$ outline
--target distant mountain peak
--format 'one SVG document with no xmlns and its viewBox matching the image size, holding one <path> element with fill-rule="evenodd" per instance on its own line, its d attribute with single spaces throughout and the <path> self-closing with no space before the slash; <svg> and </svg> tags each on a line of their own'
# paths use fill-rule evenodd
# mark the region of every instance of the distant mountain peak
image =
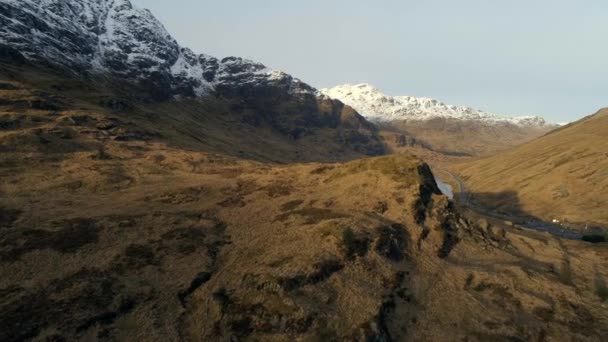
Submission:
<svg viewBox="0 0 608 342">
<path fill-rule="evenodd" d="M 521 126 L 544 126 L 548 123 L 540 116 L 503 116 L 464 106 L 449 105 L 435 99 L 427 97 L 399 96 L 392 96 L 386 95 L 373 85 L 366 83 L 359 84 L 345 84 L 331 88 L 319 89 L 323 94 L 339 100 L 352 107 L 368 119 L 378 122 L 386 122 L 399 120 L 424 121 L 439 118 L 478 121 L 490 124 L 509 123 Z"/>
</svg>

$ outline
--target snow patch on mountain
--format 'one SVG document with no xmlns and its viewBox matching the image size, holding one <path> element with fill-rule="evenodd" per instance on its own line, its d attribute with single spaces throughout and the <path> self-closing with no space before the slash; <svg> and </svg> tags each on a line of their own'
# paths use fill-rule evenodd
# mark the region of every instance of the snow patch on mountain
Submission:
<svg viewBox="0 0 608 342">
<path fill-rule="evenodd" d="M 205 96 L 218 87 L 269 86 L 280 86 L 293 93 L 316 93 L 315 89 L 283 72 L 270 69 L 259 63 L 236 57 L 228 57 L 220 60 L 209 55 L 197 54 L 187 48 L 181 47 L 150 11 L 133 6 L 129 0 L 82 0 L 76 1 L 54 0 L 0 0 L 0 44 L 18 51 L 30 61 L 49 64 L 80 74 L 110 74 L 130 80 L 145 82 L 167 96 Z"/>
<path fill-rule="evenodd" d="M 368 119 L 377 122 L 387 122 L 399 120 L 424 121 L 439 118 L 446 118 L 462 120 L 469 120 L 485 122 L 490 124 L 509 123 L 521 126 L 543 126 L 548 125 L 544 119 L 538 116 L 519 116 L 515 117 L 501 116 L 464 106 L 449 105 L 435 99 L 426 97 L 400 96 L 388 96 L 369 84 L 364 83 L 355 85 L 347 84 L 331 88 L 319 89 L 322 93 L 332 98 L 337 99 L 352 107 Z"/>
</svg>

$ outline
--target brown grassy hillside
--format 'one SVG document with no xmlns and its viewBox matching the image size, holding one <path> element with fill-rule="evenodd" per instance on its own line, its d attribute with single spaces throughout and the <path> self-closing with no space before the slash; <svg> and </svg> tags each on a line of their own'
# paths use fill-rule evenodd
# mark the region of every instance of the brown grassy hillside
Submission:
<svg viewBox="0 0 608 342">
<path fill-rule="evenodd" d="M 478 156 L 494 154 L 529 141 L 546 133 L 555 127 L 522 127 L 507 123 L 501 124 L 491 124 L 475 121 L 468 121 L 440 118 L 427 121 L 394 122 L 390 125 L 414 137 L 433 151 L 454 156 Z"/>
<path fill-rule="evenodd" d="M 603 245 L 590 246 L 508 228 L 470 216 L 461 216 L 437 189 L 428 166 L 415 156 L 399 155 L 335 162 L 364 156 L 356 148 L 368 146 L 361 136 L 372 137 L 365 127 L 353 127 L 353 116 L 346 110 L 338 127 L 317 127 L 299 140 L 288 139 L 267 121 L 256 126 L 242 122 L 243 114 L 222 101 L 196 102 L 142 103 L 77 82 L 46 74 L 8 70 L 0 84 L 0 222 L 0 340 L 203 341 L 327 341 L 564 340 L 601 341 L 608 333 L 608 316 L 604 303 L 608 298 L 608 250 Z M 335 160 L 331 162 L 295 163 L 299 160 Z"/>
<path fill-rule="evenodd" d="M 470 159 L 472 157 L 465 155 L 460 155 L 448 154 L 434 151 L 425 143 L 417 140 L 411 136 L 403 133 L 404 132 L 396 132 L 393 130 L 381 130 L 379 133 L 385 145 L 386 152 L 390 154 L 413 154 L 431 165 L 444 165 Z"/>
<path fill-rule="evenodd" d="M 491 157 L 461 164 L 455 167 L 463 177 L 468 188 L 481 203 L 486 203 L 506 210 L 526 212 L 547 219 L 555 218 L 572 222 L 608 225 L 607 195 L 608 185 L 608 110 L 604 109 L 594 115 L 559 129 L 531 142 Z M 500 196 L 492 195 L 506 192 L 516 193 L 516 197 L 506 200 Z"/>
<path fill-rule="evenodd" d="M 0 106 L 3 111 L 0 121 L 0 148 L 9 151 L 20 148 L 21 141 L 31 139 L 32 135 L 59 142 L 66 148 L 74 141 L 87 140 L 94 145 L 107 141 L 145 141 L 162 140 L 178 148 L 222 153 L 243 158 L 275 162 L 345 160 L 384 153 L 383 145 L 375 127 L 350 108 L 337 101 L 294 96 L 281 102 L 270 98 L 264 110 L 259 110 L 256 103 L 235 99 L 208 97 L 204 99 L 156 102 L 150 101 L 148 94 L 132 85 L 105 79 L 88 80 L 65 76 L 55 71 L 34 69 L 29 67 L 0 64 Z M 58 130 L 68 130 L 78 139 L 62 138 Z M 31 148 L 40 148 L 36 143 Z"/>
</svg>

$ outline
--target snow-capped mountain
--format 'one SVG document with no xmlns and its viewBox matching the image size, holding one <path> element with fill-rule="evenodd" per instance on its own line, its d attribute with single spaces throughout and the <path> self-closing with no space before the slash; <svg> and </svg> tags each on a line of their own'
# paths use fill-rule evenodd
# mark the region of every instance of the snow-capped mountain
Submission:
<svg viewBox="0 0 608 342">
<path fill-rule="evenodd" d="M 0 0 L 0 44 L 3 48 L 18 51 L 30 61 L 64 69 L 80 74 L 104 74 L 108 73 L 155 87 L 158 95 L 168 97 L 175 95 L 195 97 L 207 94 L 219 87 L 238 93 L 245 87 L 253 85 L 278 86 L 292 93 L 316 93 L 315 89 L 280 71 L 268 69 L 262 64 L 235 57 L 220 59 L 203 54 L 199 55 L 187 48 L 181 47 L 150 11 L 133 6 L 129 0 L 82 0 L 76 1 L 54 0 Z"/>
<path fill-rule="evenodd" d="M 355 85 L 347 84 L 331 88 L 319 89 L 322 93 L 332 98 L 337 99 L 352 107 L 368 119 L 377 122 L 386 122 L 398 120 L 419 121 L 430 120 L 436 118 L 448 118 L 466 121 L 467 120 L 485 122 L 490 124 L 503 123 L 509 123 L 521 126 L 543 126 L 548 125 L 543 118 L 536 116 L 524 116 L 512 117 L 502 116 L 463 106 L 448 105 L 432 98 L 405 96 L 389 96 L 384 94 L 376 88 L 366 83 Z"/>
<path fill-rule="evenodd" d="M 315 135 L 320 128 L 329 128 L 336 136 L 330 141 L 340 141 L 340 150 L 359 154 L 375 155 L 384 153 L 384 146 L 378 137 L 376 128 L 351 108 L 322 94 L 318 90 L 283 72 L 267 68 L 263 64 L 236 57 L 218 58 L 204 54 L 197 54 L 177 42 L 150 11 L 133 6 L 129 0 L 0 0 L 0 61 L 34 68 L 46 73 L 49 68 L 64 74 L 72 74 L 83 80 L 110 86 L 111 90 L 118 90 L 112 96 L 147 102 L 186 98 L 198 98 L 224 104 L 229 112 L 252 127 L 266 126 L 293 142 L 309 135 Z M 127 82 L 138 87 L 112 87 Z"/>
</svg>

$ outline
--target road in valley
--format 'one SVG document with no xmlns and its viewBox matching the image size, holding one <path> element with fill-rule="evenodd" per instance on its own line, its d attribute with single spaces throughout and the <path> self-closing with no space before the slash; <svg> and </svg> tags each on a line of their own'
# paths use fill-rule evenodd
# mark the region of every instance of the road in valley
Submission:
<svg viewBox="0 0 608 342">
<path fill-rule="evenodd" d="M 499 213 L 493 210 L 486 209 L 478 206 L 470 201 L 470 196 L 466 190 L 464 182 L 458 177 L 446 169 L 440 168 L 436 168 L 437 171 L 440 171 L 450 176 L 458 186 L 458 189 L 453 189 L 455 198 L 458 198 L 458 203 L 461 205 L 471 209 L 482 215 L 510 222 L 517 226 L 542 232 L 546 232 L 559 237 L 572 240 L 581 240 L 583 235 L 577 232 L 570 230 L 563 226 L 555 223 L 545 222 L 538 219 L 525 216 L 519 216 Z"/>
</svg>

